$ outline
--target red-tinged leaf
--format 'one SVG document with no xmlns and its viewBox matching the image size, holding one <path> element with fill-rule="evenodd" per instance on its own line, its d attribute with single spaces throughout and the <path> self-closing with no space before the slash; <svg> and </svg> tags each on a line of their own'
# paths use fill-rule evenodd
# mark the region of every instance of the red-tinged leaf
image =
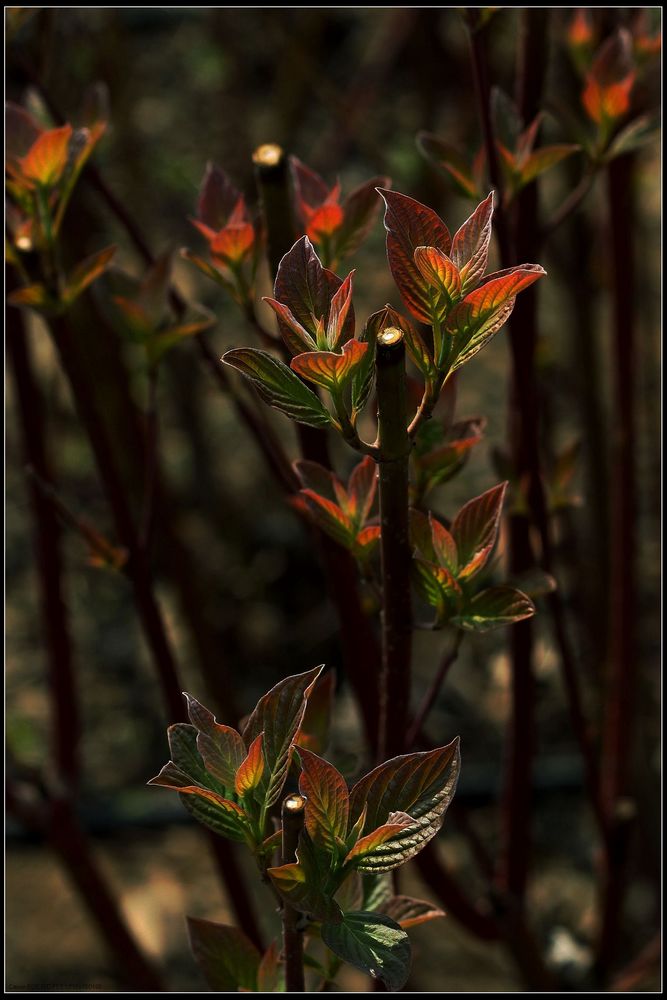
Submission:
<svg viewBox="0 0 667 1000">
<path fill-rule="evenodd" d="M 463 467 L 471 449 L 483 439 L 481 433 L 474 436 L 453 441 L 424 455 L 419 458 L 420 473 L 422 480 L 422 494 L 435 487 L 448 481 Z"/>
<path fill-rule="evenodd" d="M 496 587 L 481 592 L 455 617 L 451 619 L 451 624 L 468 631 L 484 632 L 532 617 L 535 612 L 535 606 L 527 595 L 510 587 Z"/>
<path fill-rule="evenodd" d="M 233 297 L 237 298 L 237 292 L 234 284 L 218 269 L 198 255 L 185 248 L 181 248 L 180 254 L 183 259 L 187 260 L 195 266 L 205 275 L 227 290 Z"/>
<path fill-rule="evenodd" d="M 242 798 L 256 789 L 259 785 L 264 772 L 264 760 L 262 750 L 263 733 L 260 733 L 251 743 L 246 757 L 240 765 L 235 778 L 235 792 Z"/>
<path fill-rule="evenodd" d="M 586 87 L 582 95 L 583 104 L 590 118 L 598 124 L 620 117 L 628 110 L 630 93 L 635 79 L 632 50 L 632 36 L 626 28 L 620 28 L 603 45 L 596 56 L 586 81 Z"/>
<path fill-rule="evenodd" d="M 25 155 L 35 143 L 44 130 L 40 123 L 22 107 L 8 100 L 5 106 L 5 151 L 6 159 L 16 165 L 16 161 Z"/>
<path fill-rule="evenodd" d="M 521 184 L 526 185 L 544 172 L 574 153 L 579 152 L 581 147 L 575 144 L 561 144 L 543 147 L 530 155 L 526 160 L 521 170 Z"/>
<path fill-rule="evenodd" d="M 401 895 L 391 897 L 381 905 L 379 911 L 394 920 L 404 929 L 416 926 L 425 922 L 446 916 L 445 912 L 429 902 Z"/>
<path fill-rule="evenodd" d="M 447 332 L 454 338 L 452 359 L 449 366 L 452 371 L 460 367 L 482 349 L 507 320 L 513 308 L 516 295 L 547 273 L 540 265 L 528 264 L 489 275 L 482 285 L 472 291 L 454 307 L 447 320 Z"/>
<path fill-rule="evenodd" d="M 273 805 L 279 797 L 293 756 L 294 743 L 303 720 L 307 701 L 316 680 L 324 667 L 320 666 L 307 672 L 289 677 L 281 681 L 262 697 L 251 714 L 243 732 L 243 737 L 248 746 L 260 733 L 264 732 L 264 756 L 266 768 L 262 781 L 267 806 Z"/>
<path fill-rule="evenodd" d="M 324 238 L 332 236 L 342 223 L 344 214 L 340 205 L 336 203 L 324 204 L 313 210 L 307 210 L 308 219 L 306 227 L 306 235 L 315 243 L 319 243 Z"/>
<path fill-rule="evenodd" d="M 431 513 L 429 517 L 431 525 L 433 547 L 438 563 L 455 576 L 458 568 L 458 561 L 457 546 L 453 536 L 444 525 L 439 522 Z"/>
<path fill-rule="evenodd" d="M 223 992 L 238 991 L 255 991 L 259 988 L 258 975 L 260 964 L 260 952 L 239 928 L 188 916 L 187 921 L 190 944 L 193 955 L 211 990 Z"/>
<path fill-rule="evenodd" d="M 171 761 L 161 769 L 159 774 L 148 782 L 149 785 L 164 787 L 178 791 L 184 804 L 192 804 L 190 810 L 196 818 L 200 819 L 195 803 L 202 803 L 206 811 L 214 817 L 210 824 L 204 819 L 200 820 L 210 826 L 215 824 L 214 829 L 223 836 L 237 842 L 244 842 L 244 814 L 242 809 L 234 802 L 226 798 L 219 793 L 201 785 L 188 783 L 192 780 Z"/>
<path fill-rule="evenodd" d="M 335 503 L 337 499 L 334 487 L 335 476 L 331 471 L 318 463 L 307 460 L 298 460 L 293 463 L 293 467 L 303 488 L 309 489 L 315 493 Z"/>
<path fill-rule="evenodd" d="M 378 323 L 383 311 L 372 315 L 367 321 L 358 339 L 369 346 L 361 362 L 352 374 L 351 383 L 351 393 L 352 417 L 354 422 L 365 407 L 373 387 L 375 372 L 375 350 L 377 334 L 381 328 Z"/>
<path fill-rule="evenodd" d="M 334 393 L 339 392 L 345 385 L 355 370 L 361 363 L 369 346 L 356 340 L 350 340 L 343 347 L 341 355 L 328 351 L 313 351 L 297 355 L 291 360 L 291 367 L 300 376 Z"/>
<path fill-rule="evenodd" d="M 348 503 L 347 512 L 359 527 L 363 525 L 369 516 L 375 499 L 377 488 L 377 466 L 375 462 L 370 456 L 366 456 L 354 468 L 349 478 L 347 488 Z"/>
<path fill-rule="evenodd" d="M 261 993 L 286 992 L 284 965 L 280 958 L 280 949 L 275 939 L 264 954 L 259 965 L 257 977 L 257 991 Z"/>
<path fill-rule="evenodd" d="M 429 322 L 442 322 L 453 305 L 460 297 L 462 286 L 458 268 L 448 256 L 434 247 L 420 246 L 415 249 L 414 256 L 415 263 L 422 278 L 422 287 L 426 282 L 426 286 L 431 292 L 429 299 Z"/>
<path fill-rule="evenodd" d="M 63 297 L 64 304 L 68 306 L 72 304 L 92 282 L 96 280 L 108 267 L 117 250 L 117 246 L 111 246 L 86 258 L 74 268 L 68 277 Z"/>
<path fill-rule="evenodd" d="M 479 571 L 487 562 L 496 541 L 501 513 L 507 485 L 505 481 L 466 503 L 457 514 L 452 525 L 452 534 L 456 542 L 460 569 L 458 573 L 458 579 L 469 578 Z"/>
<path fill-rule="evenodd" d="M 410 541 L 413 548 L 419 552 L 431 563 L 437 563 L 437 559 L 433 543 L 431 523 L 429 516 L 415 508 L 410 508 L 409 515 Z"/>
<path fill-rule="evenodd" d="M 239 733 L 231 727 L 217 722 L 213 714 L 189 694 L 185 693 L 190 721 L 197 731 L 196 746 L 207 771 L 229 790 L 234 788 L 236 774 L 246 755 L 245 745 Z"/>
<path fill-rule="evenodd" d="M 296 741 L 297 745 L 319 754 L 323 753 L 327 748 L 329 743 L 336 679 L 335 671 L 331 670 L 319 677 L 311 693 L 308 698 L 305 715 Z"/>
<path fill-rule="evenodd" d="M 386 188 L 390 186 L 390 179 L 381 175 L 363 183 L 348 194 L 342 201 L 343 220 L 335 235 L 335 255 L 340 259 L 356 252 L 366 238 L 378 215 L 382 204 L 377 192 L 378 187 Z"/>
<path fill-rule="evenodd" d="M 347 317 L 351 308 L 352 294 L 352 284 L 355 271 L 353 270 L 348 275 L 332 299 L 327 324 L 327 344 L 330 350 L 334 351 L 338 349 L 343 340 Z"/>
<path fill-rule="evenodd" d="M 226 353 L 222 360 L 248 378 L 254 383 L 261 397 L 268 403 L 290 418 L 310 426 L 321 427 L 330 423 L 330 415 L 318 397 L 285 364 L 266 352 L 249 348 L 239 348 Z"/>
<path fill-rule="evenodd" d="M 379 525 L 373 525 L 364 527 L 357 535 L 354 545 L 353 551 L 356 558 L 362 561 L 366 560 L 370 557 L 380 541 L 381 535 L 381 529 Z"/>
<path fill-rule="evenodd" d="M 295 190 L 297 207 L 300 211 L 302 222 L 307 222 L 302 212 L 303 203 L 310 208 L 324 203 L 329 193 L 329 189 L 323 179 L 314 171 L 292 154 L 289 158 L 290 170 Z"/>
<path fill-rule="evenodd" d="M 333 897 L 339 881 L 331 868 L 329 855 L 318 855 L 307 834 L 302 832 L 296 854 L 298 862 L 267 869 L 267 873 L 279 895 L 298 910 L 308 913 L 318 920 L 337 922 L 341 919 L 341 909 Z"/>
<path fill-rule="evenodd" d="M 263 301 L 271 307 L 278 317 L 281 334 L 286 345 L 292 354 L 301 354 L 304 350 L 308 351 L 317 349 L 316 342 L 311 335 L 293 315 L 290 309 L 285 305 L 269 297 L 263 297 Z"/>
<path fill-rule="evenodd" d="M 225 226 L 240 197 L 240 191 L 233 185 L 224 171 L 214 163 L 208 162 L 201 185 L 197 205 L 197 215 L 200 220 L 213 231 L 217 232 Z"/>
<path fill-rule="evenodd" d="M 315 493 L 311 489 L 301 490 L 301 495 L 306 503 L 309 512 L 316 524 L 332 538 L 346 548 L 350 548 L 354 542 L 356 531 L 353 521 L 339 506 L 326 498 Z"/>
<path fill-rule="evenodd" d="M 400 756 L 384 763 L 362 778 L 354 787 L 350 795 L 350 816 L 353 821 L 366 807 L 367 811 L 364 831 L 370 832 L 391 821 L 390 814 L 399 812 L 409 815 L 415 821 L 412 827 L 407 827 L 396 837 L 396 843 L 408 858 L 414 856 L 440 829 L 447 809 L 454 795 L 460 768 L 459 738 L 448 745 L 429 751 Z"/>
<path fill-rule="evenodd" d="M 406 196 L 386 189 L 379 189 L 387 207 L 384 221 L 387 232 L 387 254 L 392 275 L 407 306 L 415 317 L 422 322 L 430 323 L 430 303 L 431 297 L 428 286 L 415 263 L 414 255 L 417 247 L 433 247 L 445 254 L 450 253 L 451 237 L 446 226 L 433 210 Z"/>
<path fill-rule="evenodd" d="M 464 295 L 478 284 L 486 270 L 492 229 L 493 203 L 493 192 L 491 192 L 459 229 L 453 238 L 451 255 L 454 265 L 460 270 L 461 290 Z"/>
<path fill-rule="evenodd" d="M 300 791 L 306 799 L 305 814 L 305 827 L 314 845 L 323 848 L 333 855 L 337 856 L 347 833 L 349 809 L 349 794 L 346 782 L 334 766 L 305 749 L 300 748 L 299 752 L 302 768 L 299 784 Z"/>
<path fill-rule="evenodd" d="M 472 174 L 469 163 L 460 151 L 437 136 L 427 132 L 419 132 L 417 139 L 417 146 L 429 161 L 449 175 L 458 191 L 465 197 L 477 198 L 479 194 L 478 184 Z"/>
<path fill-rule="evenodd" d="M 414 828 L 415 823 L 411 816 L 400 812 L 391 812 L 387 822 L 370 833 L 360 838 L 348 853 L 344 863 L 351 865 L 358 871 L 371 873 L 386 872 L 402 864 L 413 855 L 406 855 L 404 845 L 398 838 L 409 828 Z"/>
<path fill-rule="evenodd" d="M 423 599 L 436 610 L 437 621 L 441 623 L 447 620 L 449 614 L 457 609 L 461 592 L 460 588 L 451 572 L 444 567 L 415 557 L 412 562 L 413 576 L 413 581 L 418 592 Z"/>
<path fill-rule="evenodd" d="M 182 341 L 210 329 L 217 322 L 214 315 L 201 307 L 201 319 L 192 319 L 188 322 L 170 327 L 151 336 L 147 344 L 147 355 L 149 364 L 154 365 L 172 348 Z"/>
<path fill-rule="evenodd" d="M 47 289 L 44 285 L 36 283 L 16 289 L 9 293 L 7 301 L 12 305 L 19 306 L 27 306 L 37 310 L 52 311 L 58 309 L 58 302 L 52 298 Z"/>
<path fill-rule="evenodd" d="M 388 991 L 401 991 L 407 981 L 411 965 L 411 946 L 408 936 L 398 924 L 387 916 L 365 911 L 345 913 L 341 922 L 335 924 L 325 923 L 321 930 L 322 940 L 339 958 L 377 979 L 383 980 Z"/>
<path fill-rule="evenodd" d="M 279 265 L 274 288 L 274 296 L 276 300 L 288 306 L 295 319 L 317 340 L 317 321 L 321 320 L 326 323 L 330 310 L 331 301 L 343 282 L 331 271 L 323 267 L 308 237 L 304 236 L 296 242 L 289 252 L 283 257 Z M 343 327 L 341 340 L 346 340 L 354 336 L 354 310 L 350 307 Z M 279 316 L 279 323 L 282 331 L 282 322 Z M 320 347 L 326 346 L 323 342 Z"/>
<path fill-rule="evenodd" d="M 69 145 L 72 134 L 72 125 L 66 125 L 59 128 L 53 129 L 41 133 L 25 156 L 18 161 L 23 177 L 39 186 L 52 187 L 60 180 L 68 160 Z"/>
<path fill-rule="evenodd" d="M 249 223 L 241 223 L 239 224 L 229 225 L 217 234 L 210 244 L 210 250 L 213 258 L 229 266 L 238 265 L 249 253 L 254 245 L 255 233 L 253 226 Z"/>
</svg>

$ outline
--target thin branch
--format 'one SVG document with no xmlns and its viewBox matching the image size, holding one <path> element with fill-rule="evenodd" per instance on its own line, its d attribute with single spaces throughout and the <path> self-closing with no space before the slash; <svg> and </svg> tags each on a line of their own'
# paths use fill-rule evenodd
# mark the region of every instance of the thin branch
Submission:
<svg viewBox="0 0 667 1000">
<path fill-rule="evenodd" d="M 148 395 L 145 416 L 144 480 L 143 499 L 143 506 L 139 536 L 139 544 L 144 552 L 149 553 L 155 509 L 158 461 L 158 418 L 157 403 L 158 381 L 158 370 L 157 366 L 151 366 L 148 375 Z"/>
<path fill-rule="evenodd" d="M 427 690 L 408 730 L 404 749 L 408 750 L 414 745 L 423 729 L 427 718 L 437 698 L 446 677 L 451 667 L 457 659 L 463 635 L 462 631 L 457 629 L 453 645 L 444 654 L 437 672 Z"/>
</svg>

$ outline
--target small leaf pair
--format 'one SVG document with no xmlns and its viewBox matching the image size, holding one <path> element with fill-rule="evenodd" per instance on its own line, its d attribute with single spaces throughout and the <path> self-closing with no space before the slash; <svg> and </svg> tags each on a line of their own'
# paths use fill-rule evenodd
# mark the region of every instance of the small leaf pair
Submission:
<svg viewBox="0 0 667 1000">
<path fill-rule="evenodd" d="M 174 322 L 169 300 L 169 290 L 172 266 L 172 253 L 168 252 L 161 255 L 139 281 L 127 275 L 113 275 L 116 285 L 121 284 L 124 293 L 112 296 L 121 318 L 121 332 L 133 341 L 144 347 L 148 368 L 154 368 L 167 352 L 183 340 L 209 329 L 215 324 L 215 317 L 202 306 L 195 306 L 180 321 Z"/>
<path fill-rule="evenodd" d="M 303 488 L 292 500 L 294 508 L 305 514 L 324 532 L 349 551 L 364 564 L 376 548 L 380 535 L 380 525 L 368 523 L 375 501 L 377 486 L 376 464 L 372 458 L 366 457 L 353 469 L 346 486 L 331 472 L 316 463 L 308 461 L 298 461 L 293 464 Z"/>
<path fill-rule="evenodd" d="M 380 191 L 386 203 L 387 254 L 393 277 L 409 310 L 415 318 L 433 327 L 433 366 L 448 373 L 466 363 L 485 345 L 507 320 L 513 308 L 516 295 L 546 273 L 540 265 L 526 264 L 484 276 L 489 253 L 494 194 L 489 195 L 463 224 L 452 239 L 445 224 L 434 211 L 406 196 L 393 191 Z"/>
<path fill-rule="evenodd" d="M 299 225 L 304 233 L 319 249 L 323 259 L 328 267 L 335 268 L 339 261 L 355 252 L 366 238 L 379 212 L 380 204 L 375 187 L 389 187 L 389 179 L 385 177 L 376 177 L 361 184 L 340 201 L 341 190 L 339 181 L 330 189 L 321 177 L 293 155 L 289 160 L 295 195 L 295 206 Z"/>
<path fill-rule="evenodd" d="M 433 489 L 451 480 L 465 465 L 472 449 L 481 442 L 486 420 L 480 417 L 457 422 L 446 430 L 441 422 L 435 420 L 423 425 L 418 434 L 412 454 L 413 479 L 411 483 L 411 502 L 413 506 L 418 506 L 426 495 Z"/>
<path fill-rule="evenodd" d="M 202 182 L 197 207 L 197 217 L 191 221 L 208 243 L 211 263 L 185 248 L 181 254 L 206 275 L 228 290 L 237 303 L 248 310 L 253 306 L 254 284 L 263 239 L 259 224 L 252 219 L 242 194 L 232 183 L 223 170 L 213 163 L 209 163 Z"/>
<path fill-rule="evenodd" d="M 435 609 L 437 625 L 450 624 L 465 630 L 482 632 L 532 616 L 536 609 L 526 594 L 509 587 L 498 587 L 475 593 L 469 583 L 487 564 L 496 543 L 501 511 L 507 483 L 502 483 L 465 504 L 455 517 L 450 531 L 431 514 L 427 516 L 416 510 L 411 511 L 411 537 L 416 552 L 413 563 L 415 585 L 421 597 Z"/>
<path fill-rule="evenodd" d="M 69 309 L 84 291 L 107 270 L 117 249 L 114 245 L 83 259 L 64 279 L 61 288 L 57 296 L 42 283 L 29 284 L 15 290 L 8 295 L 8 302 L 13 305 L 29 307 L 48 316 L 58 315 Z"/>
<path fill-rule="evenodd" d="M 190 696 L 186 695 L 190 724 L 175 724 L 167 730 L 172 760 L 148 783 L 178 790 L 189 811 L 202 823 L 228 839 L 247 843 L 256 851 L 260 851 L 267 836 L 267 811 L 278 801 L 287 776 L 309 696 L 322 669 L 322 667 L 282 680 L 260 700 L 246 722 L 242 735 L 231 727 L 218 723 L 210 711 Z"/>
</svg>

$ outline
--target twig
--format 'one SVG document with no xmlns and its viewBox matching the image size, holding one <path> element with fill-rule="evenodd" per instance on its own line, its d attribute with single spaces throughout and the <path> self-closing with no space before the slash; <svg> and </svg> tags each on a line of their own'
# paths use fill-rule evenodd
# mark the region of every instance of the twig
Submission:
<svg viewBox="0 0 667 1000">
<path fill-rule="evenodd" d="M 378 334 L 376 348 L 379 464 L 379 492 L 381 535 L 380 541 L 382 585 L 382 671 L 380 679 L 380 739 L 378 757 L 380 761 L 403 752 L 410 695 L 412 623 L 410 581 L 411 577 L 411 553 L 409 539 L 408 467 L 411 444 L 407 432 L 405 346 L 402 331 L 391 327 Z"/>
<path fill-rule="evenodd" d="M 152 365 L 148 373 L 148 393 L 145 420 L 144 479 L 143 506 L 139 536 L 139 544 L 144 552 L 149 553 L 152 530 L 154 519 L 158 460 L 158 415 L 157 408 L 158 368 Z"/>
<path fill-rule="evenodd" d="M 435 702 L 449 670 L 457 659 L 463 635 L 462 630 L 456 630 L 453 646 L 445 652 L 437 672 L 425 694 L 409 728 L 405 745 L 406 749 L 410 749 L 414 744 L 422 731 L 428 716 Z"/>
<path fill-rule="evenodd" d="M 303 956 L 303 933 L 299 928 L 300 912 L 292 907 L 289 903 L 283 901 L 282 914 L 283 938 L 283 949 L 285 965 L 286 992 L 305 992 Z M 305 800 L 300 794 L 290 794 L 283 799 L 281 812 L 282 826 L 282 865 L 295 862 L 300 833 L 303 829 Z"/>
<path fill-rule="evenodd" d="M 634 814 L 629 776 L 635 725 L 635 706 L 637 679 L 635 622 L 638 610 L 636 582 L 635 533 L 636 502 L 635 433 L 635 395 L 636 353 L 634 313 L 635 271 L 633 248 L 633 203 L 632 199 L 634 156 L 628 155 L 612 160 L 608 168 L 608 215 L 611 234 L 611 252 L 613 283 L 613 345 L 614 371 L 611 483 L 611 558 L 608 679 L 604 708 L 602 753 L 605 764 L 601 777 L 601 795 L 609 826 L 610 841 L 604 876 L 602 924 L 595 963 L 599 974 L 605 982 L 617 952 L 618 937 L 621 930 L 626 879 L 629 830 Z"/>
<path fill-rule="evenodd" d="M 61 531 L 52 506 L 33 481 L 30 490 L 41 602 L 42 621 L 45 637 L 51 694 L 53 755 L 61 781 L 73 788 L 77 785 L 79 774 L 80 716 L 66 603 L 63 595 L 64 583 L 64 570 L 60 539 Z M 9 307 L 6 318 L 6 341 L 15 387 L 22 428 L 26 458 L 39 475 L 46 477 L 50 473 L 45 436 L 43 402 L 33 370 L 26 330 L 19 311 Z"/>
</svg>

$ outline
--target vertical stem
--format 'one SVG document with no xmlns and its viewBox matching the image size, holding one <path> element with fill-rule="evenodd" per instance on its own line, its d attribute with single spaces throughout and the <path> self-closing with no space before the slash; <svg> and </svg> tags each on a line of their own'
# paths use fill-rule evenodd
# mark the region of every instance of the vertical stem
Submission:
<svg viewBox="0 0 667 1000">
<path fill-rule="evenodd" d="M 157 366 L 151 365 L 148 375 L 148 395 L 145 419 L 144 487 L 143 496 L 143 506 L 139 540 L 140 546 L 145 553 L 149 553 L 154 514 L 158 460 L 158 423 L 157 404 L 158 370 Z"/>
<path fill-rule="evenodd" d="M 636 355 L 634 314 L 633 191 L 633 156 L 614 159 L 608 166 L 608 214 L 611 233 L 611 250 L 613 281 L 614 391 L 611 469 L 611 564 L 609 626 L 609 670 L 603 724 L 603 769 L 601 791 L 609 826 L 610 841 L 603 887 L 603 915 L 597 956 L 598 972 L 606 980 L 617 951 L 625 890 L 629 831 L 635 808 L 630 800 L 629 765 L 632 751 L 637 671 L 635 652 L 635 622 L 637 611 L 635 544 L 636 489 L 635 482 L 635 389 Z"/>
<path fill-rule="evenodd" d="M 72 644 L 68 624 L 68 615 L 63 592 L 64 569 L 61 548 L 61 530 L 54 507 L 32 479 L 30 489 L 43 625 L 45 635 L 51 695 L 53 753 L 59 775 L 71 788 L 76 785 L 79 773 L 78 745 L 80 738 L 80 717 L 74 670 Z M 21 422 L 26 460 L 42 480 L 51 479 L 45 436 L 43 401 L 34 375 L 27 336 L 20 311 L 10 307 L 7 312 L 6 332 L 8 353 L 11 362 Z"/>
<path fill-rule="evenodd" d="M 319 547 L 330 596 L 338 615 L 345 672 L 360 706 L 369 742 L 374 749 L 377 745 L 378 733 L 376 680 L 380 671 L 380 652 L 372 625 L 364 611 L 359 597 L 357 568 L 350 555 L 326 536 L 320 534 Z M 265 144 L 257 148 L 253 156 L 255 175 L 266 226 L 270 268 L 274 279 L 281 259 L 291 249 L 296 236 L 292 219 L 288 162 L 281 147 L 275 144 Z M 327 438 L 324 431 L 302 425 L 296 425 L 302 457 L 331 469 Z M 360 662 L 365 664 L 365 670 L 357 669 Z M 282 347 L 282 340 L 275 346 Z"/>
<path fill-rule="evenodd" d="M 379 760 L 402 753 L 405 745 L 410 692 L 412 625 L 410 582 L 411 572 L 411 553 L 409 541 L 408 498 L 408 470 L 410 443 L 407 430 L 405 346 L 402 331 L 390 327 L 378 334 L 376 351 L 379 463 L 379 490 L 381 533 L 382 617 L 382 670 L 380 680 L 380 735 L 378 753 Z"/>
<path fill-rule="evenodd" d="M 300 913 L 285 901 L 282 908 L 283 946 L 287 992 L 305 992 L 303 957 L 303 934 L 298 925 Z M 282 864 L 295 862 L 300 832 L 303 828 L 305 800 L 300 794 L 290 794 L 283 800 L 281 813 L 282 823 Z"/>
</svg>

